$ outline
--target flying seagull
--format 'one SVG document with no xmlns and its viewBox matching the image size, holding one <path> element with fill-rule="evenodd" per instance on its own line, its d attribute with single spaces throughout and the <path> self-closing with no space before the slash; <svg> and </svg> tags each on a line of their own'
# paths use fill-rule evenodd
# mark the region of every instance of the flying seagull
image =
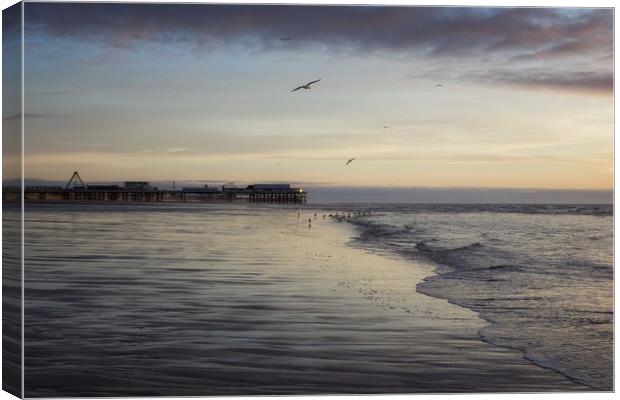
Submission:
<svg viewBox="0 0 620 400">
<path fill-rule="evenodd" d="M 436 84 L 435 87 L 444 87 L 444 85 L 440 83 L 438 84 Z"/>
<path fill-rule="evenodd" d="M 346 163 L 345 166 L 350 164 L 350 163 L 356 159 L 357 158 L 353 158 L 349 159 Z"/>
<path fill-rule="evenodd" d="M 293 38 L 289 37 L 284 37 L 280 38 L 280 41 L 289 41 Z"/>
<path fill-rule="evenodd" d="M 292 92 L 296 91 L 300 89 L 304 89 L 308 90 L 312 88 L 309 86 L 320 81 L 322 79 L 320 79 L 307 83 L 304 85 L 299 86 L 291 91 Z"/>
</svg>

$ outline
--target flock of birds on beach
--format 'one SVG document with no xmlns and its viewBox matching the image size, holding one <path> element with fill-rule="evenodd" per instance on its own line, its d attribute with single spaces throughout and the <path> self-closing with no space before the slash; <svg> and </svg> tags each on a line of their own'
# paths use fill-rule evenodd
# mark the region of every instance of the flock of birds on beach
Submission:
<svg viewBox="0 0 620 400">
<path fill-rule="evenodd" d="M 353 218 L 357 216 L 370 216 L 373 210 L 364 210 L 366 211 L 343 212 L 339 212 L 326 214 L 322 214 L 322 219 L 325 220 L 328 218 L 341 222 L 347 219 Z M 312 214 L 308 219 L 308 228 L 311 228 L 312 220 L 317 220 L 318 216 L 315 212 L 312 219 Z M 301 212 L 298 212 L 297 215 L 298 220 L 301 220 L 302 217 Z"/>
<path fill-rule="evenodd" d="M 291 90 L 291 92 L 295 92 L 301 89 L 307 90 L 311 90 L 311 85 L 312 85 L 321 81 L 321 77 L 319 79 L 302 84 Z M 353 162 L 356 158 L 354 157 L 355 158 L 351 158 L 346 161 L 345 166 L 347 166 Z M 290 37 L 283 37 L 279 40 L 285 42 L 292 40 L 292 38 Z M 445 87 L 442 83 L 438 83 L 434 86 L 437 87 Z M 391 128 L 387 125 L 382 126 L 385 130 Z"/>
</svg>

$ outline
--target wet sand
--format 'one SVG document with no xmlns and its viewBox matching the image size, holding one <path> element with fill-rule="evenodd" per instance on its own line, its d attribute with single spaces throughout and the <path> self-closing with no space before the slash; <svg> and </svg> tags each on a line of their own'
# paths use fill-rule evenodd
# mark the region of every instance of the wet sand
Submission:
<svg viewBox="0 0 620 400">
<path fill-rule="evenodd" d="M 295 394 L 545 391 L 589 390 L 552 371 L 531 364 L 517 351 L 500 348 L 480 341 L 477 331 L 486 324 L 473 311 L 416 292 L 416 284 L 431 274 L 434 266 L 370 253 L 348 246 L 355 227 L 319 218 L 308 229 L 308 210 L 298 220 L 297 211 L 246 206 L 127 207 L 121 210 L 91 204 L 78 211 L 74 206 L 34 206 L 27 216 L 26 277 L 26 397 L 59 396 Z"/>
</svg>

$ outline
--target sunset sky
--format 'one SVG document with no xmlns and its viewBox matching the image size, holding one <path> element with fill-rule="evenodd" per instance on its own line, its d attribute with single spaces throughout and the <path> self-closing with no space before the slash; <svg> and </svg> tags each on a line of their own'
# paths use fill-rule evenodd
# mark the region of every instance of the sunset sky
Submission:
<svg viewBox="0 0 620 400">
<path fill-rule="evenodd" d="M 243 6 L 220 5 L 72 4 L 25 3 L 25 176 L 52 180 L 67 179 L 75 169 L 90 181 L 155 180 L 217 180 L 247 182 L 287 181 L 315 185 L 611 189 L 613 185 L 613 18 L 611 9 Z M 311 90 L 290 91 L 302 83 L 322 78 Z M 346 167 L 346 159 L 357 158 Z"/>
</svg>

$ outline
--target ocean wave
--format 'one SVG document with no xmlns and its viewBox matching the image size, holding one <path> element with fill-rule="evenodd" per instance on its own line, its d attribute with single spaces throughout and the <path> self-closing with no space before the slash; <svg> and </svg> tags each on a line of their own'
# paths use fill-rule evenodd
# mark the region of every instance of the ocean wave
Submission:
<svg viewBox="0 0 620 400">
<path fill-rule="evenodd" d="M 415 247 L 418 251 L 422 252 L 426 252 L 445 253 L 467 251 L 467 250 L 478 249 L 485 247 L 481 243 L 477 242 L 454 248 L 433 248 L 427 245 L 427 242 L 423 241 L 419 241 L 421 242 L 416 243 Z"/>
<path fill-rule="evenodd" d="M 358 226 L 362 229 L 361 233 L 365 239 L 374 239 L 391 237 L 395 237 L 412 232 L 414 229 L 411 225 L 400 226 L 375 222 L 362 219 L 351 219 L 347 221 L 354 225 Z"/>
</svg>

